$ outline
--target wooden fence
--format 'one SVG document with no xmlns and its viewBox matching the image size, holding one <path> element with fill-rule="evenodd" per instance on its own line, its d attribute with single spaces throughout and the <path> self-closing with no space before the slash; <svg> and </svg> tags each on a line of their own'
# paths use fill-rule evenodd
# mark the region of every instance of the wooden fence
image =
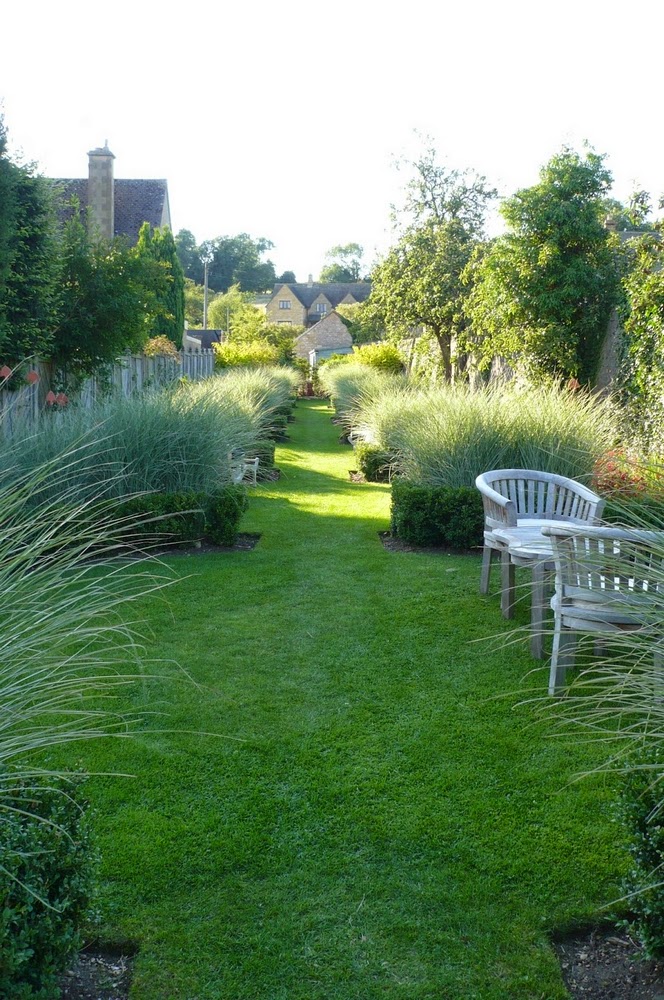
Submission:
<svg viewBox="0 0 664 1000">
<path fill-rule="evenodd" d="M 68 398 L 51 390 L 49 366 L 41 362 L 25 365 L 26 382 L 20 389 L 0 389 L 0 434 L 10 437 L 17 428 L 36 425 L 44 411 L 53 407 L 59 408 L 70 404 L 91 410 L 97 403 L 116 396 L 130 397 L 153 388 L 164 387 L 183 377 L 198 381 L 209 376 L 214 372 L 214 350 L 204 350 L 197 352 L 180 352 L 179 359 L 166 355 L 149 356 L 126 354 L 113 365 L 100 370 L 96 375 L 85 380 L 77 391 Z"/>
</svg>

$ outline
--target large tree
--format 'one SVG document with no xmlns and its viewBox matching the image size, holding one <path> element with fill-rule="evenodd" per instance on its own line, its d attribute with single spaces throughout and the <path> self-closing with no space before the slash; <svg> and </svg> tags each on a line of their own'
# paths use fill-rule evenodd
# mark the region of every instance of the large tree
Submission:
<svg viewBox="0 0 664 1000">
<path fill-rule="evenodd" d="M 488 187 L 485 178 L 470 171 L 451 170 L 436 161 L 435 150 L 429 145 L 418 160 L 411 163 L 412 177 L 407 185 L 404 209 L 394 217 L 405 225 L 396 244 L 376 267 L 372 275 L 371 308 L 388 330 L 400 334 L 420 325 L 434 338 L 439 349 L 445 376 L 451 378 L 457 343 L 464 333 L 466 325 L 463 302 L 468 290 L 460 279 L 477 242 L 483 238 L 484 217 L 489 201 L 496 196 L 495 190 Z"/>
<path fill-rule="evenodd" d="M 333 282 L 352 283 L 361 281 L 362 260 L 364 252 L 362 246 L 356 243 L 351 243 L 344 245 L 339 245 L 332 248 L 326 253 L 325 258 L 327 262 L 321 271 L 319 281 L 324 282 Z"/>
<path fill-rule="evenodd" d="M 619 274 L 609 235 L 604 226 L 605 200 L 612 178 L 604 163 L 604 158 L 588 150 L 583 156 L 566 147 L 540 170 L 540 183 L 519 191 L 502 205 L 501 212 L 510 229 L 505 235 L 495 240 L 486 253 L 478 254 L 467 273 L 473 284 L 466 310 L 485 361 L 499 354 L 539 376 L 574 377 L 585 383 L 594 379 L 608 319 L 619 293 Z"/>
<path fill-rule="evenodd" d="M 5 126 L 0 118 L 0 358 L 11 366 L 27 357 L 47 354 L 52 340 L 58 296 L 58 260 L 55 236 L 55 217 L 51 186 L 43 177 L 37 175 L 32 167 L 17 165 L 7 157 Z"/>
<path fill-rule="evenodd" d="M 226 292 L 233 284 L 238 284 L 243 292 L 265 292 L 272 288 L 276 280 L 274 265 L 271 260 L 263 260 L 264 254 L 274 246 L 270 241 L 262 237 L 255 239 L 245 233 L 208 240 L 197 247 L 192 233 L 182 229 L 175 238 L 178 256 L 186 277 L 201 285 L 204 281 L 204 259 L 209 258 L 208 275 L 208 287 L 217 292 Z"/>
</svg>

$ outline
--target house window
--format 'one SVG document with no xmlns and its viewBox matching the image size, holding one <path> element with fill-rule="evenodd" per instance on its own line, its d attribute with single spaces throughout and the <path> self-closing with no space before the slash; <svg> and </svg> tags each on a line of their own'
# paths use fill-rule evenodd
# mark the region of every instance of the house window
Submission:
<svg viewBox="0 0 664 1000">
<path fill-rule="evenodd" d="M 316 311 L 318 314 L 325 315 L 327 312 L 327 304 L 322 302 L 318 302 L 320 303 L 316 303 Z"/>
<path fill-rule="evenodd" d="M 290 309 L 291 307 L 291 301 L 289 300 L 279 300 L 279 309 L 284 310 Z"/>
</svg>

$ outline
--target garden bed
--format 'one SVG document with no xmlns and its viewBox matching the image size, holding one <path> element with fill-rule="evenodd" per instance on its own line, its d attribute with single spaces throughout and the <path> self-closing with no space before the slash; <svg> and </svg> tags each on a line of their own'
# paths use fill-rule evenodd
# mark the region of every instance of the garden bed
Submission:
<svg viewBox="0 0 664 1000">
<path fill-rule="evenodd" d="M 125 953 L 130 949 L 123 948 L 115 949 L 92 948 L 83 950 L 70 970 L 60 979 L 61 1000 L 128 1000 L 133 968 L 133 955 Z"/>
<path fill-rule="evenodd" d="M 593 1000 L 664 1000 L 664 969 L 661 964 L 645 960 L 639 946 L 627 935 L 612 929 L 602 929 L 554 942 L 566 988 L 574 999 Z"/>
</svg>

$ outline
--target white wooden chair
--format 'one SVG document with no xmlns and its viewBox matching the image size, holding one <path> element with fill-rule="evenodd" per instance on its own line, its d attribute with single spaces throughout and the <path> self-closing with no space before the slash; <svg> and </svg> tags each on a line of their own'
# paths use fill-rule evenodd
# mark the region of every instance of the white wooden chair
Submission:
<svg viewBox="0 0 664 1000">
<path fill-rule="evenodd" d="M 580 632 L 602 634 L 639 630 L 652 639 L 656 670 L 661 672 L 664 629 L 664 532 L 604 527 L 561 526 L 543 527 L 543 535 L 551 540 L 556 574 L 555 594 L 551 602 L 555 624 L 548 694 L 555 695 L 563 687 L 567 670 L 574 664 L 577 640 Z"/>
<path fill-rule="evenodd" d="M 228 458 L 232 483 L 240 483 L 249 478 L 250 485 L 257 486 L 257 475 L 259 464 L 259 457 L 247 458 L 243 451 L 237 450 L 229 453 Z"/>
<path fill-rule="evenodd" d="M 482 495 L 485 518 L 483 555 L 480 588 L 482 594 L 488 594 L 492 558 L 498 554 L 501 559 L 501 603 L 504 617 L 512 617 L 514 602 L 514 569 L 505 540 L 495 536 L 496 529 L 509 529 L 511 537 L 558 522 L 595 523 L 600 519 L 605 501 L 585 486 L 566 477 L 541 471 L 520 469 L 503 469 L 486 472 L 477 477 L 475 482 Z"/>
</svg>

